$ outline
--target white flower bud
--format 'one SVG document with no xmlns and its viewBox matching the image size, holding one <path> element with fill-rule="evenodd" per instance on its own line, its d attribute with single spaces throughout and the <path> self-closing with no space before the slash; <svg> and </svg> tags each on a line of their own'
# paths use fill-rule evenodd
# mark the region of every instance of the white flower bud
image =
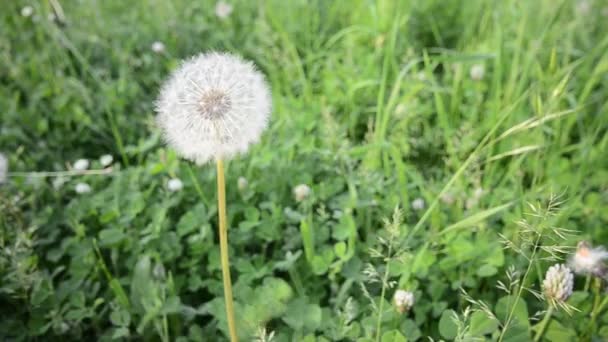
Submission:
<svg viewBox="0 0 608 342">
<path fill-rule="evenodd" d="M 412 208 L 415 210 L 423 210 L 425 207 L 425 203 L 423 199 L 421 198 L 416 198 L 416 199 L 412 201 Z"/>
<path fill-rule="evenodd" d="M 157 53 L 159 54 L 164 52 L 165 50 L 165 44 L 159 41 L 155 41 L 151 46 L 151 50 L 155 53 Z"/>
<path fill-rule="evenodd" d="M 24 17 L 30 17 L 33 13 L 34 11 L 32 7 L 30 6 L 26 6 L 21 9 L 21 15 Z"/>
<path fill-rule="evenodd" d="M 400 289 L 395 292 L 393 300 L 396 308 L 401 314 L 411 309 L 415 303 L 415 298 L 413 293 L 405 290 Z"/>
<path fill-rule="evenodd" d="M 232 5 L 229 4 L 223 1 L 220 1 L 216 3 L 215 12 L 216 16 L 221 19 L 225 19 L 226 18 L 232 13 L 233 9 Z"/>
<path fill-rule="evenodd" d="M 177 178 L 171 178 L 167 183 L 167 187 L 169 191 L 174 192 L 180 191 L 183 187 L 183 184 L 181 180 Z"/>
<path fill-rule="evenodd" d="M 310 194 L 311 193 L 311 189 L 308 185 L 304 184 L 300 184 L 295 187 L 294 186 L 293 193 L 295 198 L 297 202 L 300 202 L 307 198 Z"/>
<path fill-rule="evenodd" d="M 484 65 L 480 64 L 475 64 L 477 65 L 473 65 L 470 70 L 470 76 L 472 80 L 479 81 L 483 79 L 485 73 L 485 69 Z"/>
<path fill-rule="evenodd" d="M 247 190 L 249 184 L 246 178 L 242 177 L 239 177 L 237 183 L 237 184 L 239 191 L 243 192 L 243 191 Z"/>
<path fill-rule="evenodd" d="M 109 154 L 107 154 L 100 157 L 100 165 L 101 163 L 102 167 L 106 167 L 112 164 L 113 160 L 113 156 Z"/>
<path fill-rule="evenodd" d="M 76 193 L 81 194 L 83 194 L 90 193 L 92 189 L 91 188 L 87 183 L 77 183 L 75 187 L 75 189 Z"/>
<path fill-rule="evenodd" d="M 81 171 L 87 170 L 89 166 L 89 161 L 86 159 L 78 159 L 78 160 L 74 162 L 73 167 L 74 170 Z"/>
<path fill-rule="evenodd" d="M 543 289 L 546 297 L 551 303 L 556 304 L 563 303 L 569 298 L 572 293 L 573 287 L 573 275 L 571 270 L 566 266 L 561 264 L 557 264 L 550 267 L 547 272 L 543 284 Z"/>
</svg>

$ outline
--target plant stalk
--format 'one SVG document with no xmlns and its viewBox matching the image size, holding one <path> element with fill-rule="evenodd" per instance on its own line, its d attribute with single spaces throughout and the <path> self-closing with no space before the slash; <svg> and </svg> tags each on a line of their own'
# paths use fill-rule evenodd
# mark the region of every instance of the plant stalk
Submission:
<svg viewBox="0 0 608 342">
<path fill-rule="evenodd" d="M 534 342 L 536 342 L 540 341 L 540 340 L 544 334 L 545 329 L 549 322 L 550 322 L 554 307 L 550 304 L 547 310 L 543 319 L 540 324 L 539 328 L 536 333 L 534 338 Z"/>
<path fill-rule="evenodd" d="M 220 250 L 224 292 L 227 320 L 231 342 L 237 342 L 238 340 L 234 315 L 234 310 L 230 272 L 228 249 L 227 223 L 226 208 L 225 182 L 223 161 L 219 158 L 216 159 L 217 171 L 218 201 L 219 229 Z"/>
</svg>

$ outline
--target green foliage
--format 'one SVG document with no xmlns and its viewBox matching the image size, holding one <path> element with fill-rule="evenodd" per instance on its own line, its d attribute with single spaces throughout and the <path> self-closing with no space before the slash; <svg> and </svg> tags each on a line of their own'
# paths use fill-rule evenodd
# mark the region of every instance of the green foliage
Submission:
<svg viewBox="0 0 608 342">
<path fill-rule="evenodd" d="M 0 340 L 72 340 L 219 341 L 227 338 L 217 232 L 217 212 L 214 168 L 186 163 L 164 146 L 154 123 L 154 101 L 161 82 L 182 59 L 201 51 L 228 50 L 253 60 L 267 76 L 274 94 L 271 124 L 258 145 L 226 165 L 230 253 L 238 329 L 242 341 L 420 341 L 428 339 L 527 341 L 535 336 L 546 307 L 540 285 L 547 267 L 572 251 L 579 239 L 607 245 L 608 203 L 606 183 L 608 176 L 608 50 L 606 5 L 600 0 L 472 1 L 440 0 L 418 1 L 230 1 L 235 10 L 223 20 L 214 16 L 215 1 L 51 1 L 4 1 L 0 7 L 0 152 L 9 157 L 10 179 L 0 185 Z M 577 276 L 574 293 L 565 305 L 574 311 L 555 310 L 540 339 L 547 341 L 608 340 L 608 302 L 597 284 Z M 77 158 L 91 159 L 91 169 L 102 170 L 98 157 L 113 154 L 113 168 L 100 174 L 65 175 Z M 416 304 L 407 312 L 398 312 L 392 301 L 397 288 L 413 292 Z M 292 188 L 306 183 L 313 191 L 302 203 L 293 199 Z M 551 215 L 541 211 L 559 193 L 563 202 Z M 182 191 L 170 192 L 166 182 L 175 177 L 184 182 Z M 93 191 L 83 194 L 74 192 L 78 182 L 87 182 Z M 483 65 L 484 75 L 478 80 L 470 76 L 474 65 Z M 165 43 L 163 54 L 150 50 L 156 40 Z M 248 188 L 237 188 L 239 176 L 248 179 Z M 24 6 L 32 6 L 32 16 L 20 15 Z M 385 222 L 398 206 L 403 214 Z M 31 174 L 36 171 L 60 172 L 55 174 Z"/>
</svg>

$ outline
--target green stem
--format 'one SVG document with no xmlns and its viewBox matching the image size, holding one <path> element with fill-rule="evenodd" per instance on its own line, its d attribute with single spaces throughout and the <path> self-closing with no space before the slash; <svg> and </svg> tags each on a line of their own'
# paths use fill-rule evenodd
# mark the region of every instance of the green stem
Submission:
<svg viewBox="0 0 608 342">
<path fill-rule="evenodd" d="M 547 326 L 551 319 L 552 314 L 554 309 L 553 305 L 550 304 L 548 310 L 547 310 L 543 319 L 541 322 L 534 338 L 534 342 L 539 342 L 542 337 Z"/>
<path fill-rule="evenodd" d="M 594 287 L 595 296 L 593 309 L 591 313 L 591 319 L 589 325 L 587 329 L 589 336 L 591 336 L 593 328 L 594 328 L 596 323 L 597 317 L 604 309 L 607 304 L 608 306 L 608 297 L 605 297 L 603 301 L 600 304 L 600 292 L 601 282 L 598 278 Z"/>
<path fill-rule="evenodd" d="M 236 329 L 236 325 L 234 317 L 234 312 L 232 290 L 228 252 L 227 221 L 226 212 L 225 185 L 223 161 L 218 158 L 216 162 L 217 166 L 218 205 L 219 225 L 219 234 L 220 246 L 221 262 L 223 281 L 226 310 L 230 338 L 232 342 L 237 342 L 238 340 Z"/>
<path fill-rule="evenodd" d="M 378 314 L 376 332 L 376 341 L 379 342 L 381 333 L 381 324 L 383 313 L 383 309 L 384 299 L 386 292 L 387 285 L 390 267 L 390 260 L 391 250 L 392 245 L 389 244 L 388 253 L 389 258 L 387 258 L 386 269 L 384 274 L 381 293 Z"/>
</svg>

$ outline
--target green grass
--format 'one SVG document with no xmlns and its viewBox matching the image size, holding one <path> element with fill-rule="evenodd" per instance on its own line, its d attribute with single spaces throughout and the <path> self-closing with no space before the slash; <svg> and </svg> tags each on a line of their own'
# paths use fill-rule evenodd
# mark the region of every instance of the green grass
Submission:
<svg viewBox="0 0 608 342">
<path fill-rule="evenodd" d="M 232 51 L 254 61 L 266 75 L 274 93 L 271 126 L 251 152 L 228 163 L 226 174 L 232 272 L 239 333 L 243 341 L 251 340 L 263 326 L 278 341 L 393 341 L 482 337 L 493 340 L 527 341 L 534 336 L 547 304 L 515 285 L 511 296 L 496 287 L 498 281 L 508 284 L 508 270 L 518 271 L 524 286 L 537 292 L 549 265 L 544 252 L 528 244 L 520 222 L 534 209 L 543 208 L 555 193 L 565 200 L 558 211 L 529 223 L 541 232 L 540 244 L 565 246 L 560 256 L 566 258 L 580 239 L 608 245 L 608 24 L 607 4 L 599 0 L 468 1 L 442 0 L 416 1 L 278 1 L 231 1 L 235 11 L 224 21 L 214 16 L 215 1 L 64 1 L 59 1 L 67 17 L 64 24 L 47 20 L 54 1 L 4 1 L 0 6 L 0 151 L 9 158 L 11 177 L 0 189 L 0 338 L 11 340 L 81 340 L 85 338 L 182 341 L 225 340 L 227 335 L 219 255 L 214 167 L 190 165 L 163 144 L 154 123 L 154 102 L 161 83 L 183 58 L 208 50 Z M 543 334 L 546 341 L 608 340 L 608 315 L 599 286 L 579 275 L 569 303 L 580 311 L 556 310 Z M 54 177 L 29 177 L 21 172 L 66 170 L 78 158 L 89 158 L 99 170 L 99 156 L 110 153 L 115 157 L 112 174 L 69 177 L 61 187 L 53 187 Z M 415 292 L 416 303 L 411 311 L 399 315 L 390 299 L 397 288 Z M 396 231 L 384 229 L 383 219 L 392 215 L 395 207 L 402 207 L 403 218 Z M 308 184 L 314 192 L 303 203 L 296 202 L 291 191 L 297 184 Z M 564 240 L 550 241 L 553 226 L 578 231 Z M 185 183 L 182 191 L 169 193 L 165 183 L 176 176 Z M 482 80 L 472 80 L 469 70 L 475 65 L 485 66 Z M 94 190 L 88 194 L 75 194 L 77 182 L 87 182 Z M 481 308 L 484 302 L 497 320 L 480 311 L 469 314 L 466 307 Z M 154 41 L 163 41 L 167 50 L 159 55 L 150 49 Z M 501 236 L 523 249 L 519 253 L 505 248 Z M 236 179 L 246 177 L 250 188 L 239 192 Z M 35 10 L 30 18 L 19 13 L 28 4 Z M 423 198 L 426 207 L 415 210 L 411 202 Z"/>
</svg>

